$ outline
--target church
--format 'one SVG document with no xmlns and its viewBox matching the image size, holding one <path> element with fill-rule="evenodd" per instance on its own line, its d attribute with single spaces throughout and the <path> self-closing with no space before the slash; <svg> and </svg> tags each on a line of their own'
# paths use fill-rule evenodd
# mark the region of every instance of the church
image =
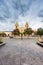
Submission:
<svg viewBox="0 0 43 65">
<path fill-rule="evenodd" d="M 14 29 L 19 29 L 20 33 L 23 33 L 25 29 L 29 28 L 29 25 L 27 21 L 25 24 L 25 26 L 20 26 L 20 28 L 18 22 L 16 22 L 14 26 Z M 0 33 L 4 32 L 7 36 L 12 36 L 12 31 L 0 31 Z"/>
</svg>

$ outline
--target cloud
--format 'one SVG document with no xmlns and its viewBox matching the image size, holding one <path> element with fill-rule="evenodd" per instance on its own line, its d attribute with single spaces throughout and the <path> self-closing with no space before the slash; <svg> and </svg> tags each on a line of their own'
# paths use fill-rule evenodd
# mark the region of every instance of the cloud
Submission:
<svg viewBox="0 0 43 65">
<path fill-rule="evenodd" d="M 12 30 L 13 28 L 14 23 L 17 21 L 18 21 L 18 23 L 22 26 L 24 26 L 26 21 L 28 21 L 30 27 L 34 28 L 32 29 L 38 29 L 36 28 L 42 27 L 43 29 L 43 0 L 39 1 L 41 0 L 0 0 L 0 30 Z M 42 23 L 42 24 L 41 25 L 41 23 Z M 7 24 L 8 24 L 8 25 L 7 26 Z"/>
<path fill-rule="evenodd" d="M 38 16 L 43 18 L 43 10 L 41 10 L 38 15 Z"/>
</svg>

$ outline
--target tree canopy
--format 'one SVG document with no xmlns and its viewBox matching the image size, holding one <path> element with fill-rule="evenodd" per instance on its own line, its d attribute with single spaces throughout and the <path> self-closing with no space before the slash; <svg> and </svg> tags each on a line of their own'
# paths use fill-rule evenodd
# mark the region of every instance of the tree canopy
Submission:
<svg viewBox="0 0 43 65">
<path fill-rule="evenodd" d="M 29 35 L 33 33 L 31 32 L 33 32 L 31 28 L 28 28 L 24 30 L 24 34 L 27 35 L 25 34 Z"/>
<path fill-rule="evenodd" d="M 16 30 L 13 30 L 12 34 L 15 35 L 20 35 L 19 29 L 14 29 Z"/>
<path fill-rule="evenodd" d="M 37 31 L 37 35 L 38 35 L 42 36 L 43 34 L 43 29 L 41 28 L 40 27 Z"/>
</svg>

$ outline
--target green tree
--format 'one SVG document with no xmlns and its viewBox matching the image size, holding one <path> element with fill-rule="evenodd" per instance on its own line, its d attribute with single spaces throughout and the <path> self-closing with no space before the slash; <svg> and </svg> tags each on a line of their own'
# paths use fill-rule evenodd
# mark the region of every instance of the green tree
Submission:
<svg viewBox="0 0 43 65">
<path fill-rule="evenodd" d="M 13 30 L 12 34 L 15 35 L 20 35 L 20 33 L 19 29 L 14 29 L 16 30 Z"/>
<path fill-rule="evenodd" d="M 32 33 L 33 32 L 31 28 L 28 28 L 24 30 L 24 35 L 31 35 Z"/>
<path fill-rule="evenodd" d="M 41 28 L 40 27 L 37 31 L 37 35 L 38 35 L 42 36 L 43 34 L 43 29 Z"/>
</svg>

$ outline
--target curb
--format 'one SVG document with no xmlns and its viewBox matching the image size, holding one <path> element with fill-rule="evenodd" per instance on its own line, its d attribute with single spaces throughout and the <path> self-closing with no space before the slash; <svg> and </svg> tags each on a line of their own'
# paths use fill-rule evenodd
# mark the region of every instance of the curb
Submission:
<svg viewBox="0 0 43 65">
<path fill-rule="evenodd" d="M 38 45 L 42 47 L 43 47 L 43 43 L 39 43 L 37 42 Z"/>
<path fill-rule="evenodd" d="M 2 46 L 6 44 L 7 43 L 1 43 L 0 46 Z"/>
</svg>

